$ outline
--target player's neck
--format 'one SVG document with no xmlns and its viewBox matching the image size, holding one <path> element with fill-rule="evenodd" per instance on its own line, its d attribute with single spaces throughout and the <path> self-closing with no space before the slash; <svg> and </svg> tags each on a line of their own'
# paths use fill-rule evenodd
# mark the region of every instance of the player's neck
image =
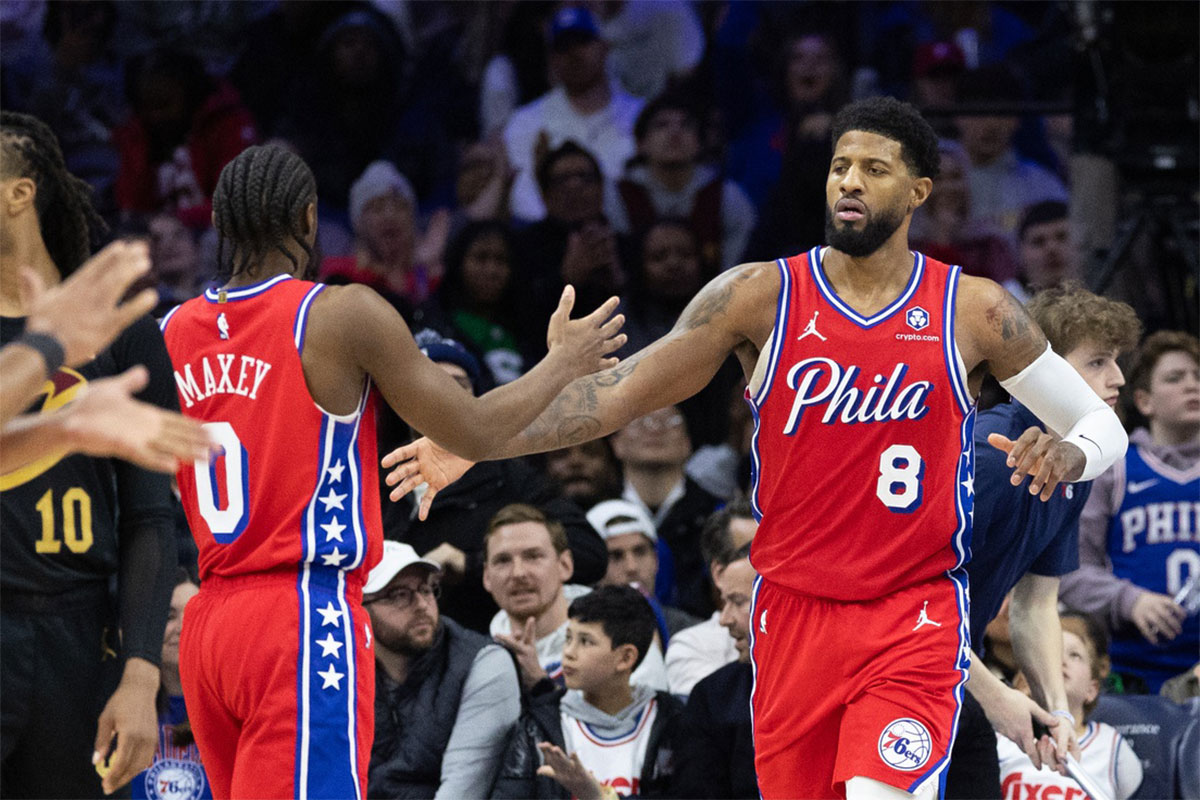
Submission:
<svg viewBox="0 0 1200 800">
<path fill-rule="evenodd" d="M 831 247 L 826 250 L 821 260 L 821 268 L 839 296 L 846 301 L 857 300 L 856 310 L 862 311 L 862 305 L 878 301 L 881 307 L 900 293 L 908 282 L 913 270 L 913 257 L 907 243 L 907 226 L 903 226 L 874 253 L 861 257 L 854 257 Z"/>
<path fill-rule="evenodd" d="M 274 252 L 269 252 L 234 275 L 225 283 L 223 288 L 234 288 L 257 284 L 282 274 L 295 276 L 301 273 L 301 269 L 282 253 Z M 235 253 L 235 264 L 237 258 Z"/>
<path fill-rule="evenodd" d="M 684 478 L 684 471 L 682 465 L 638 464 L 625 463 L 624 467 L 626 480 L 634 489 L 641 500 L 650 508 L 657 509 L 666 499 L 671 492 Z"/>
<path fill-rule="evenodd" d="M 0 254 L 0 316 L 23 317 L 28 313 L 21 298 L 21 286 L 20 267 L 27 266 L 34 270 L 47 288 L 54 286 L 61 282 L 61 276 L 39 235 L 32 237 L 14 237 L 11 247 Z"/>
<path fill-rule="evenodd" d="M 1192 444 L 1200 442 L 1200 425 L 1190 424 L 1171 425 L 1151 418 L 1149 422 L 1149 430 L 1152 440 L 1156 445 L 1173 446 Z"/>
<path fill-rule="evenodd" d="M 590 705 L 613 717 L 633 703 L 633 695 L 628 672 L 614 674 L 611 679 L 600 685 L 583 692 L 584 700 Z"/>
</svg>

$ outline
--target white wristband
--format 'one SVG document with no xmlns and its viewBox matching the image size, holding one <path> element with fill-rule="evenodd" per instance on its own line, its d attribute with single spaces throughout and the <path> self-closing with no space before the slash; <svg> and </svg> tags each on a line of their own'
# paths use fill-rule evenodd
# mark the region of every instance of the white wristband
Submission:
<svg viewBox="0 0 1200 800">
<path fill-rule="evenodd" d="M 1066 710 L 1059 709 L 1051 711 L 1051 715 L 1059 716 L 1069 720 L 1073 729 L 1077 724 L 1077 723 L 1072 713 Z"/>
</svg>

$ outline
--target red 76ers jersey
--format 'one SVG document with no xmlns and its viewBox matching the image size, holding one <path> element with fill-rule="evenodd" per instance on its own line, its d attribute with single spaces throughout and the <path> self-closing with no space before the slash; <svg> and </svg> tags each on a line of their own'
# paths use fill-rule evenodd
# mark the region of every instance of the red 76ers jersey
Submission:
<svg viewBox="0 0 1200 800">
<path fill-rule="evenodd" d="M 965 373 L 955 343 L 954 313 L 959 270 L 915 253 L 910 280 L 898 299 L 866 318 L 838 298 L 822 269 L 820 247 L 779 262 L 781 285 L 775 326 L 756 373 L 747 394 L 756 422 L 752 451 L 752 504 L 761 523 L 752 548 L 752 565 L 767 579 L 803 594 L 843 601 L 871 600 L 962 566 L 968 557 L 973 488 L 972 475 L 974 406 L 966 390 Z"/>
<path fill-rule="evenodd" d="M 280 275 L 266 281 L 226 292 L 224 300 L 212 289 L 170 311 L 161 324 L 173 365 L 182 414 L 201 420 L 224 452 L 210 464 L 199 461 L 180 470 L 177 477 L 184 507 L 198 548 L 201 580 L 212 574 L 224 577 L 312 566 L 353 574 L 358 585 L 382 555 L 382 537 L 375 437 L 375 394 L 367 381 L 357 411 L 341 417 L 321 409 L 308 392 L 301 361 L 308 310 L 324 286 Z"/>
</svg>

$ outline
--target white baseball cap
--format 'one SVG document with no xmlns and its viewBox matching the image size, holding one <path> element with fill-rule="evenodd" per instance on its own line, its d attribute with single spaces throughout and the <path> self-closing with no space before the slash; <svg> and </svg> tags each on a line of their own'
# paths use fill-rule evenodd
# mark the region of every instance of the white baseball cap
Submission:
<svg viewBox="0 0 1200 800">
<path fill-rule="evenodd" d="M 436 572 L 442 572 L 439 563 L 420 557 L 411 545 L 389 540 L 383 542 L 384 551 L 381 560 L 371 571 L 363 588 L 364 594 L 372 594 L 383 590 L 397 574 L 407 567 L 417 564 L 427 567 Z"/>
<path fill-rule="evenodd" d="M 598 503 L 587 512 L 586 519 L 605 540 L 614 536 L 632 533 L 639 533 L 645 536 L 652 542 L 657 543 L 658 537 L 654 523 L 642 507 L 628 500 L 622 499 L 613 499 Z"/>
</svg>

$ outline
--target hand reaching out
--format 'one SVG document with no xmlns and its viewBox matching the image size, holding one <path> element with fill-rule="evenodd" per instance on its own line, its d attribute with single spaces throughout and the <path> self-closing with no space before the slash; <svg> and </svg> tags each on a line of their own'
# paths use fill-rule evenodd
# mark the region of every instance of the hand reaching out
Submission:
<svg viewBox="0 0 1200 800">
<path fill-rule="evenodd" d="M 559 357 L 578 378 L 617 365 L 618 358 L 606 356 L 623 346 L 628 338 L 620 331 L 625 319 L 623 314 L 614 314 L 619 304 L 619 298 L 613 296 L 591 313 L 578 319 L 571 319 L 570 315 L 575 299 L 574 287 L 567 285 L 564 290 L 557 308 L 550 318 L 547 334 L 548 357 Z"/>
<path fill-rule="evenodd" d="M 1027 475 L 1032 476 L 1029 491 L 1044 502 L 1050 499 L 1059 483 L 1077 479 L 1082 473 L 1085 463 L 1084 453 L 1073 444 L 1067 443 L 1037 427 L 1029 427 L 1015 442 L 998 433 L 989 434 L 988 441 L 992 446 L 1008 454 L 1007 464 L 1014 469 L 1011 479 L 1011 484 L 1018 487 Z"/>
<path fill-rule="evenodd" d="M 515 635 L 497 634 L 494 638 L 514 655 L 518 664 L 521 680 L 526 689 L 531 688 L 542 679 L 548 677 L 539 660 L 536 646 L 537 640 L 535 628 L 536 621 L 534 617 L 529 617 L 520 633 Z"/>
<path fill-rule="evenodd" d="M 603 787 L 590 771 L 585 768 L 575 752 L 569 756 L 560 748 L 548 742 L 542 742 L 537 745 L 543 756 L 544 764 L 537 769 L 537 774 L 554 779 L 579 800 L 600 800 L 603 796 Z"/>
<path fill-rule="evenodd" d="M 395 487 L 389 494 L 390 501 L 397 501 L 423 483 L 428 485 L 420 503 L 418 514 L 420 520 L 426 520 L 431 505 L 438 492 L 465 474 L 476 463 L 457 456 L 441 447 L 427 437 L 421 437 L 413 442 L 392 451 L 381 460 L 381 464 L 386 470 L 395 467 L 385 478 L 387 485 Z"/>
</svg>

